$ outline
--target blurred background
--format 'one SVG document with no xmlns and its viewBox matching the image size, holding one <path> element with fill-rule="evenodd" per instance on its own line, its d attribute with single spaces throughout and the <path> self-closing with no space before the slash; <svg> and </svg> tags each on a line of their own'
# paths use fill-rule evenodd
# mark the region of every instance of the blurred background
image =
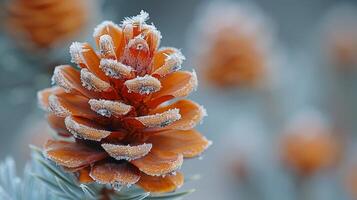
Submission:
<svg viewBox="0 0 357 200">
<path fill-rule="evenodd" d="M 357 199 L 357 105 L 357 2 L 352 0 L 257 0 L 253 1 L 191 0 L 170 1 L 160 0 L 141 1 L 135 0 L 0 0 L 0 160 L 11 154 L 21 166 L 29 157 L 28 144 L 41 145 L 49 137 L 51 132 L 37 103 L 36 91 L 50 86 L 53 67 L 62 64 L 70 64 L 69 45 L 74 41 L 94 43 L 92 33 L 95 25 L 104 20 L 120 23 L 124 17 L 136 15 L 143 9 L 150 14 L 150 22 L 154 23 L 163 36 L 161 46 L 171 46 L 181 49 L 186 58 L 184 69 L 195 69 L 199 79 L 199 89 L 189 97 L 206 107 L 208 115 L 198 129 L 214 143 L 200 158 L 186 161 L 182 169 L 187 177 L 199 174 L 201 179 L 184 184 L 184 188 L 197 188 L 196 192 L 184 198 L 197 199 L 328 200 Z"/>
</svg>

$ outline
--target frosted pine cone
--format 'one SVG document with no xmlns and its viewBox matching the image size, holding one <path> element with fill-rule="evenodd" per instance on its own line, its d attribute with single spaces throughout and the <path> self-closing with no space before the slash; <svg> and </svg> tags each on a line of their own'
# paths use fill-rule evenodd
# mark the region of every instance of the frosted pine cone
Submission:
<svg viewBox="0 0 357 200">
<path fill-rule="evenodd" d="M 185 97 L 197 87 L 197 80 L 195 72 L 179 71 L 184 57 L 179 50 L 172 48 L 166 48 L 158 49 L 161 37 L 160 32 L 152 25 L 145 24 L 149 15 L 143 11 L 137 16 L 125 19 L 120 26 L 108 21 L 102 23 L 94 31 L 94 38 L 99 49 L 98 53 L 87 43 L 76 42 L 71 45 L 70 50 L 72 61 L 78 65 L 80 71 L 68 65 L 59 66 L 54 70 L 53 81 L 57 86 L 40 91 L 38 96 L 41 106 L 48 111 L 48 120 L 51 126 L 62 136 L 75 138 L 74 142 L 51 140 L 45 145 L 44 150 L 48 158 L 70 171 L 78 173 L 80 182 L 96 182 L 118 186 L 137 184 L 145 190 L 152 192 L 166 192 L 174 190 L 183 184 L 183 175 L 177 171 L 181 166 L 184 158 L 191 158 L 199 155 L 209 146 L 210 142 L 193 128 L 199 123 L 206 114 L 204 108 L 193 101 L 182 99 L 170 104 L 162 104 L 176 98 Z"/>
<path fill-rule="evenodd" d="M 269 28 L 269 21 L 254 7 L 249 5 L 245 5 L 229 2 L 217 2 L 208 6 L 199 18 L 195 27 L 199 29 L 196 37 L 191 43 L 197 58 L 196 64 L 201 67 L 203 74 L 208 82 L 218 86 L 227 87 L 245 87 L 256 86 L 262 83 L 265 78 L 268 64 L 268 47 L 271 42 L 272 34 Z"/>
<path fill-rule="evenodd" d="M 340 150 L 338 142 L 331 132 L 328 126 L 315 116 L 311 115 L 305 115 L 294 121 L 292 125 L 288 127 L 281 141 L 281 151 L 282 159 L 286 165 L 294 170 L 299 174 L 304 176 L 308 176 L 318 171 L 331 166 L 336 163 L 339 155 L 339 150 Z"/>
<path fill-rule="evenodd" d="M 353 161 L 353 163 L 349 163 L 345 174 L 345 185 L 347 190 L 350 194 L 351 195 L 351 199 L 356 199 L 357 197 L 357 175 L 356 170 L 357 172 L 357 166 L 356 161 Z"/>
<path fill-rule="evenodd" d="M 80 32 L 83 27 L 87 24 L 90 13 L 88 1 L 84 0 L 75 0 L 77 1 L 67 0 L 10 0 L 8 8 L 8 15 L 6 22 L 8 25 L 8 32 L 12 35 L 28 41 L 34 46 L 38 48 L 47 48 L 52 46 L 57 43 L 64 41 L 74 36 Z"/>
<path fill-rule="evenodd" d="M 344 5 L 336 7 L 329 12 L 325 20 L 325 27 L 324 34 L 323 49 L 327 51 L 327 55 L 330 61 L 342 69 L 356 68 L 357 64 L 357 7 L 350 5 Z"/>
</svg>

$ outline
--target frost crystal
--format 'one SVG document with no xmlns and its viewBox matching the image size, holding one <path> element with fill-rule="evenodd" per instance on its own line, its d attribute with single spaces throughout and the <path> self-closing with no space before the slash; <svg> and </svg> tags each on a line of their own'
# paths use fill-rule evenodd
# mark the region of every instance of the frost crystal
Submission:
<svg viewBox="0 0 357 200">
<path fill-rule="evenodd" d="M 65 117 L 71 114 L 67 109 L 62 106 L 57 96 L 52 94 L 53 95 L 50 95 L 48 99 L 49 103 L 49 111 L 61 117 Z"/>
<path fill-rule="evenodd" d="M 100 37 L 99 44 L 100 51 L 103 57 L 105 57 L 116 58 L 114 46 L 113 41 L 110 35 L 103 35 Z"/>
<path fill-rule="evenodd" d="M 118 116 L 125 115 L 131 111 L 132 107 L 133 106 L 127 105 L 125 104 L 120 102 L 107 100 L 102 100 L 90 99 L 88 103 L 89 103 L 92 110 L 103 116 L 107 117 L 111 117 L 111 115 Z"/>
<path fill-rule="evenodd" d="M 129 161 L 137 159 L 142 157 L 148 154 L 150 151 L 152 147 L 152 144 L 147 144 L 145 143 L 140 145 L 134 146 L 126 145 L 106 144 L 102 144 L 102 146 L 109 155 L 114 158 L 118 160 L 127 160 Z"/>
<path fill-rule="evenodd" d="M 164 127 L 182 118 L 179 112 L 179 109 L 175 108 L 176 109 L 171 109 L 162 113 L 155 114 L 153 115 L 149 115 L 138 117 L 135 118 L 147 127 Z"/>
<path fill-rule="evenodd" d="M 55 68 L 53 75 L 51 79 L 51 84 L 54 85 L 56 84 L 57 85 L 61 87 L 68 93 L 72 90 L 72 88 L 70 84 L 63 74 L 62 70 L 65 66 L 64 65 L 60 65 Z"/>
<path fill-rule="evenodd" d="M 70 47 L 71 62 L 78 64 L 79 63 L 83 63 L 83 59 L 84 61 L 82 54 L 83 48 L 83 44 L 79 42 L 73 42 L 71 46 Z"/>
<path fill-rule="evenodd" d="M 176 64 L 177 65 L 181 65 L 186 58 L 185 57 L 180 51 L 176 51 L 178 52 L 168 55 L 167 56 L 165 60 L 165 62 L 172 62 Z"/>
<path fill-rule="evenodd" d="M 191 74 L 190 72 L 190 77 L 187 84 L 179 89 L 172 94 L 176 97 L 182 97 L 187 95 L 193 91 L 197 89 L 198 83 L 196 72 L 193 70 Z"/>
<path fill-rule="evenodd" d="M 115 182 L 110 185 L 112 186 L 114 190 L 118 191 L 122 191 L 120 190 L 124 187 L 123 186 L 120 182 Z"/>
<path fill-rule="evenodd" d="M 198 86 L 198 82 L 197 75 L 195 70 L 192 71 L 193 76 L 192 83 L 193 87 L 193 91 L 196 91 Z"/>
<path fill-rule="evenodd" d="M 76 121 L 70 116 L 69 116 L 65 118 L 65 123 L 66 127 L 71 134 L 77 138 L 87 139 L 97 141 L 99 141 L 104 138 L 110 135 L 111 132 L 110 131 L 102 130 L 97 129 L 80 123 Z"/>
<path fill-rule="evenodd" d="M 161 82 L 157 79 L 149 75 L 145 75 L 144 77 L 139 77 L 129 80 L 126 81 L 125 84 L 127 87 L 129 92 L 134 92 L 142 94 L 148 94 L 159 91 L 161 87 Z"/>
<path fill-rule="evenodd" d="M 112 78 L 119 79 L 130 78 L 131 76 L 132 68 L 129 66 L 122 64 L 122 63 L 112 59 L 101 59 L 100 63 L 100 67 L 104 72 L 106 75 Z"/>
<path fill-rule="evenodd" d="M 99 92 L 106 91 L 111 87 L 110 84 L 100 79 L 90 72 L 87 68 L 83 68 L 81 71 L 80 77 L 82 84 L 82 86 L 89 90 L 93 90 Z"/>
<path fill-rule="evenodd" d="M 112 114 L 109 110 L 105 109 L 100 109 L 96 111 L 97 113 L 101 115 L 106 117 L 110 117 Z"/>
<path fill-rule="evenodd" d="M 93 37 L 96 37 L 100 35 L 100 33 L 104 30 L 102 29 L 106 29 L 107 32 L 109 32 L 108 27 L 114 27 L 116 29 L 120 29 L 120 27 L 113 22 L 111 21 L 105 21 L 103 22 L 96 27 L 95 27 L 93 35 Z"/>
<path fill-rule="evenodd" d="M 180 70 L 181 68 L 182 63 L 185 59 L 185 58 L 181 52 L 179 50 L 172 48 L 175 52 L 171 54 L 165 54 L 166 56 L 164 65 L 157 69 L 154 73 L 154 74 L 158 74 L 162 77 L 173 72 Z"/>
<path fill-rule="evenodd" d="M 136 16 L 132 17 L 128 17 L 126 18 L 122 21 L 122 25 L 125 26 L 129 24 L 134 24 L 140 26 L 144 23 L 149 19 L 149 14 L 146 12 L 142 10 L 141 10 L 140 14 Z"/>
</svg>

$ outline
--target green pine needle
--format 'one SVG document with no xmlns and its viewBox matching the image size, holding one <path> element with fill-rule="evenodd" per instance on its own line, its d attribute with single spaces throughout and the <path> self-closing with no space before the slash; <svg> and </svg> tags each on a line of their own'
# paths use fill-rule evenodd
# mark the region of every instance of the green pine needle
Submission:
<svg viewBox="0 0 357 200">
<path fill-rule="evenodd" d="M 80 184 L 75 177 L 71 173 L 67 173 L 53 162 L 47 159 L 40 148 L 31 145 L 32 157 L 31 163 L 28 164 L 24 171 L 24 178 L 22 179 L 18 178 L 15 171 L 16 168 L 14 160 L 10 158 L 5 159 L 0 165 L 0 199 L 17 200 L 65 200 L 94 200 L 101 199 L 102 196 L 101 191 L 106 188 L 110 190 L 109 186 L 96 183 L 86 184 Z M 178 199 L 195 191 L 191 190 L 180 192 L 163 194 L 157 195 L 151 194 L 135 186 L 128 188 L 124 188 L 120 191 L 116 191 L 109 196 L 111 200 L 151 200 Z M 200 177 L 196 175 L 188 179 L 187 181 L 196 180 Z"/>
</svg>

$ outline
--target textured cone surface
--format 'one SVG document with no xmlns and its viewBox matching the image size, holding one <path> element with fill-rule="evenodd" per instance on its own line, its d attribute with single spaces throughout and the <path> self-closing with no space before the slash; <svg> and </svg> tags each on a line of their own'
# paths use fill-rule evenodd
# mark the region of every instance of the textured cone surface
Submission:
<svg viewBox="0 0 357 200">
<path fill-rule="evenodd" d="M 21 37 L 26 39 L 39 48 L 45 48 L 50 47 L 54 44 L 67 39 L 77 34 L 86 24 L 88 20 L 90 12 L 87 0 L 78 0 L 74 1 L 70 0 L 11 0 L 7 9 L 8 15 L 6 21 L 9 27 L 9 32 L 16 37 Z"/>
<path fill-rule="evenodd" d="M 98 52 L 88 43 L 74 42 L 70 48 L 73 63 L 79 66 L 78 70 L 67 65 L 58 66 L 55 70 L 53 79 L 57 86 L 50 89 L 46 89 L 38 93 L 39 101 L 42 108 L 49 112 L 49 121 L 51 125 L 60 135 L 71 136 L 75 138 L 75 142 L 68 142 L 57 140 L 50 140 L 45 147 L 47 157 L 70 171 L 79 173 L 79 180 L 87 183 L 93 181 L 103 184 L 110 184 L 115 188 L 137 184 L 145 190 L 155 192 L 169 192 L 175 190 L 183 184 L 183 175 L 177 172 L 183 163 L 184 158 L 191 158 L 199 155 L 210 145 L 209 141 L 193 128 L 199 123 L 206 114 L 205 109 L 193 101 L 187 100 L 181 100 L 168 104 L 167 102 L 179 97 L 185 97 L 197 87 L 197 78 L 194 72 L 179 71 L 184 58 L 179 50 L 172 48 L 159 49 L 161 34 L 153 25 L 146 24 L 149 15 L 142 11 L 138 16 L 127 18 L 119 25 L 106 21 L 96 27 L 93 35 L 98 49 Z"/>
</svg>

